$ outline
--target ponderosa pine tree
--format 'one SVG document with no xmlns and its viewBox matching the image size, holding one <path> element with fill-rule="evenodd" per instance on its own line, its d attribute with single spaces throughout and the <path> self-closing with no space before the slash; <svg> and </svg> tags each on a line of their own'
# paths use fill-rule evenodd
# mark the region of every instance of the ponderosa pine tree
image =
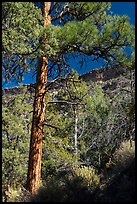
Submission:
<svg viewBox="0 0 137 204">
<path fill-rule="evenodd" d="M 39 184 L 41 176 L 41 169 L 42 149 L 42 131 L 44 119 L 45 109 L 45 101 L 46 93 L 45 93 L 47 81 L 48 65 L 48 56 L 40 56 L 38 60 L 39 64 L 38 63 L 39 69 L 38 67 L 36 86 L 35 97 L 33 115 L 30 145 L 29 162 L 28 171 L 27 184 L 27 188 L 30 192 L 34 193 Z M 44 18 L 44 27 L 51 23 L 50 17 L 49 14 L 50 6 L 51 2 L 44 2 L 44 7 L 43 5 L 42 11 Z"/>
<path fill-rule="evenodd" d="M 31 69 L 35 69 L 37 76 L 36 89 L 31 134 L 30 151 L 28 175 L 27 188 L 30 192 L 34 193 L 40 181 L 41 173 L 42 141 L 42 129 L 44 120 L 45 104 L 47 77 L 53 76 L 55 78 L 63 76 L 69 71 L 71 71 L 71 65 L 69 60 L 71 56 L 78 56 L 80 55 L 83 60 L 86 56 L 90 56 L 92 61 L 102 59 L 105 63 L 112 64 L 120 63 L 130 65 L 134 43 L 135 34 L 134 33 L 134 27 L 130 24 L 127 16 L 121 16 L 109 14 L 110 3 L 104 2 L 46 2 L 42 3 L 22 2 L 3 2 L 2 7 L 2 54 L 3 62 L 2 67 L 5 80 L 12 79 L 16 79 L 21 80 L 24 73 Z M 131 52 L 129 56 L 127 55 L 126 48 L 127 46 L 131 48 Z M 43 5 L 42 10 L 38 9 Z"/>
</svg>

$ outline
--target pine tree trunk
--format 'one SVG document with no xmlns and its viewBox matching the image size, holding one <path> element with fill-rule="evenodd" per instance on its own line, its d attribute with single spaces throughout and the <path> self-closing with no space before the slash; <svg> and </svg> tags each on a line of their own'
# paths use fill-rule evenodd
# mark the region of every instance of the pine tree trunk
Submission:
<svg viewBox="0 0 137 204">
<path fill-rule="evenodd" d="M 42 57 L 39 57 L 38 71 L 37 75 L 36 86 L 35 96 L 34 105 L 33 116 L 31 134 L 30 144 L 29 161 L 28 165 L 27 184 L 27 190 L 31 192 L 32 194 L 36 192 L 38 185 L 39 187 L 41 176 L 41 170 L 42 150 L 42 142 L 43 130 L 43 126 L 45 111 L 45 101 L 46 95 L 45 93 L 47 81 L 48 63 L 48 58 L 46 57 L 40 56 Z M 44 22 L 44 27 L 51 23 L 50 16 L 48 15 L 49 13 L 51 2 L 44 2 L 42 12 L 43 16 L 45 17 Z"/>
</svg>

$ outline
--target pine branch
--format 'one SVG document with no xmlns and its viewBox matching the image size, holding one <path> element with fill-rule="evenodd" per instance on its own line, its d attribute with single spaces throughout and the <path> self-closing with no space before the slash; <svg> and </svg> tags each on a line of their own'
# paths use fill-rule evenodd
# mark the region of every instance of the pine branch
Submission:
<svg viewBox="0 0 137 204">
<path fill-rule="evenodd" d="M 57 126 L 53 125 L 46 122 L 45 122 L 42 124 L 52 128 L 59 129 L 61 129 Z"/>
<path fill-rule="evenodd" d="M 51 101 L 47 102 L 47 104 L 54 103 L 61 103 L 73 105 L 84 105 L 86 104 L 75 102 L 63 100 L 58 100 L 60 101 Z"/>
</svg>

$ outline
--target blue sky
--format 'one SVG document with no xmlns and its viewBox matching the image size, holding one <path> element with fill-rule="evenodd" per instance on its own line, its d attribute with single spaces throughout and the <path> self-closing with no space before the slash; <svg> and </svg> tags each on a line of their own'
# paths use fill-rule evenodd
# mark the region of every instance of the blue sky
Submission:
<svg viewBox="0 0 137 204">
<path fill-rule="evenodd" d="M 135 2 L 111 2 L 111 11 L 114 13 L 112 14 L 125 15 L 129 16 L 130 20 L 130 23 L 135 24 Z M 71 63 L 73 67 L 76 67 L 76 71 L 77 70 L 80 75 L 84 73 L 88 72 L 93 69 L 98 68 L 101 66 L 101 62 L 100 64 L 94 63 L 90 61 L 87 63 L 85 65 L 81 70 L 78 65 L 77 68 L 76 65 L 77 64 L 76 60 L 71 60 Z M 24 84 L 35 83 L 35 77 L 32 78 L 33 72 L 30 72 L 24 75 L 24 79 L 21 84 Z M 4 84 L 2 88 L 6 88 L 19 85 L 15 82 L 10 82 L 6 84 Z"/>
</svg>

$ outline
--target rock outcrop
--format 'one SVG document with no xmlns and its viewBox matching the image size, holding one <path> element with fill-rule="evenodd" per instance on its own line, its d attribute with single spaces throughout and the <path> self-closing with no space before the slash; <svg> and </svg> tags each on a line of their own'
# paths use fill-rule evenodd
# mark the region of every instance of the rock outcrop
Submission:
<svg viewBox="0 0 137 204">
<path fill-rule="evenodd" d="M 116 65 L 114 66 L 110 66 L 103 68 L 91 70 L 91 71 L 79 76 L 79 79 L 81 79 L 86 82 L 91 81 L 96 82 L 100 82 L 100 83 L 104 82 L 113 78 L 115 78 L 126 72 L 126 69 Z M 34 93 L 35 91 L 35 83 L 33 84 L 25 84 L 20 86 L 16 86 L 11 88 L 4 88 L 2 91 L 2 95 L 5 94 L 18 94 L 23 93 L 27 91 L 31 93 Z M 48 82 L 48 86 L 50 89 L 53 88 L 58 88 L 59 84 L 60 81 L 62 85 L 63 84 L 65 80 L 61 79 L 57 79 L 55 83 L 51 83 L 53 82 L 51 81 Z"/>
</svg>

